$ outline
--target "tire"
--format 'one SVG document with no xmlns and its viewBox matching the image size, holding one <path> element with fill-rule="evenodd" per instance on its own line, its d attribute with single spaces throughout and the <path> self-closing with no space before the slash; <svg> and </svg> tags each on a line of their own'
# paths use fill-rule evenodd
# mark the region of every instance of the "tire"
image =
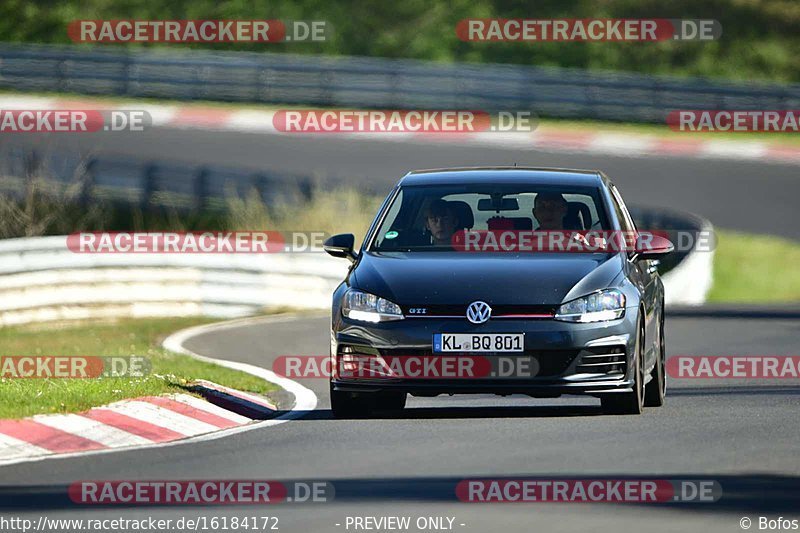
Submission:
<svg viewBox="0 0 800 533">
<path fill-rule="evenodd" d="M 372 412 L 371 405 L 366 396 L 354 396 L 351 392 L 338 391 L 334 390 L 332 383 L 330 386 L 330 396 L 331 410 L 334 417 L 340 419 L 367 418 Z"/>
<path fill-rule="evenodd" d="M 389 392 L 375 393 L 362 393 L 358 395 L 348 392 L 334 390 L 331 384 L 330 391 L 331 410 L 335 418 L 342 419 L 367 418 L 377 411 L 400 411 L 404 409 L 407 397 L 406 393 Z"/>
<path fill-rule="evenodd" d="M 664 317 L 662 308 L 662 314 L 658 324 L 658 335 L 659 351 L 657 360 L 651 374 L 652 378 L 645 388 L 644 405 L 647 407 L 659 407 L 664 405 L 666 390 L 666 373 L 665 369 L 666 359 L 666 355 L 664 335 Z"/>
<path fill-rule="evenodd" d="M 642 414 L 644 405 L 644 389 L 643 385 L 644 379 L 643 361 L 644 339 L 644 329 L 642 324 L 640 324 L 636 339 L 635 350 L 636 354 L 634 360 L 636 371 L 634 374 L 634 383 L 632 392 L 609 394 L 601 397 L 601 403 L 603 411 L 610 414 L 625 414 L 638 415 Z"/>
<path fill-rule="evenodd" d="M 374 410 L 393 411 L 401 411 L 405 408 L 407 397 L 407 393 L 389 392 L 384 393 L 377 394 L 373 404 L 374 406 Z"/>
</svg>

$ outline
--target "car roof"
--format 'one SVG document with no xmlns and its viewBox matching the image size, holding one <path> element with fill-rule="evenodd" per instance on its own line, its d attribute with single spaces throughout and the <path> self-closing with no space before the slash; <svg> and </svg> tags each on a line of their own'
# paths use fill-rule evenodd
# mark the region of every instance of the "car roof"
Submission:
<svg viewBox="0 0 800 533">
<path fill-rule="evenodd" d="M 597 186 L 602 183 L 601 174 L 598 170 L 566 169 L 558 168 L 511 167 L 473 167 L 418 170 L 410 172 L 398 181 L 401 186 L 430 185 L 489 183 L 548 185 L 587 186 Z"/>
</svg>

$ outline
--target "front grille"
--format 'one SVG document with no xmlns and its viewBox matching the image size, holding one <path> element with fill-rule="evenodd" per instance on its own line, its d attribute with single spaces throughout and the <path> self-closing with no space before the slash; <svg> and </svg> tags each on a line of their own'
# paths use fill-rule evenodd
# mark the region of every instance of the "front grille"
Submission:
<svg viewBox="0 0 800 533">
<path fill-rule="evenodd" d="M 345 353 L 370 356 L 379 355 L 386 357 L 412 356 L 417 357 L 468 356 L 483 356 L 488 358 L 499 357 L 530 357 L 536 360 L 538 371 L 535 378 L 552 378 L 562 376 L 575 364 L 574 374 L 597 374 L 611 376 L 624 376 L 627 368 L 625 346 L 619 345 L 567 350 L 527 350 L 523 352 L 507 353 L 471 353 L 449 352 L 445 354 L 433 352 L 429 349 L 411 349 L 407 348 L 379 349 L 364 346 L 340 345 L 338 355 Z"/>
<path fill-rule="evenodd" d="M 532 357 L 538 364 L 538 372 L 535 377 L 553 377 L 563 375 L 579 355 L 579 350 L 526 350 L 522 352 L 504 353 L 462 353 L 458 352 L 434 353 L 428 349 L 380 349 L 380 355 L 385 356 L 403 356 L 434 357 L 463 355 L 468 356 L 483 356 L 488 358 L 497 357 Z"/>
<path fill-rule="evenodd" d="M 587 348 L 581 350 L 579 363 L 576 368 L 576 373 L 607 374 L 619 374 L 624 375 L 626 371 L 626 354 L 624 345 L 615 345 L 613 346 L 607 346 Z"/>
</svg>

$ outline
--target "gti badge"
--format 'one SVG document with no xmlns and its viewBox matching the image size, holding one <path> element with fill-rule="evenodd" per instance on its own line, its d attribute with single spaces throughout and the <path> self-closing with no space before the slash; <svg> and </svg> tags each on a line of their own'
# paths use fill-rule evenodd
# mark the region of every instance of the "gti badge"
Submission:
<svg viewBox="0 0 800 533">
<path fill-rule="evenodd" d="M 479 324 L 486 322 L 490 318 L 492 309 L 486 302 L 480 301 L 475 301 L 468 306 L 466 314 L 467 319 L 472 323 Z"/>
</svg>

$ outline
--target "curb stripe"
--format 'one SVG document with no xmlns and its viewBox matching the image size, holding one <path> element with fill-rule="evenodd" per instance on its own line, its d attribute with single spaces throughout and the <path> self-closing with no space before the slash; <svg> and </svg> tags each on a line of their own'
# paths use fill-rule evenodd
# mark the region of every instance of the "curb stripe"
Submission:
<svg viewBox="0 0 800 533">
<path fill-rule="evenodd" d="M 23 419 L 23 420 L 0 421 L 0 433 L 19 439 L 52 452 L 70 452 L 103 449 L 107 447 L 102 444 L 31 420 Z"/>
<path fill-rule="evenodd" d="M 205 400 L 186 395 L 178 395 L 170 399 L 186 405 L 189 407 L 202 411 L 211 415 L 220 417 L 230 421 L 238 425 L 248 423 L 253 420 L 213 404 Z M 197 418 L 194 414 L 193 417 Z"/>
<path fill-rule="evenodd" d="M 152 443 L 147 439 L 112 426 L 107 425 L 76 414 L 61 414 L 57 415 L 46 415 L 34 417 L 34 421 L 40 424 L 88 439 L 107 447 L 117 447 L 147 444 Z"/>
<path fill-rule="evenodd" d="M 132 418 L 163 427 L 179 433 L 185 437 L 218 431 L 218 427 L 176 412 L 166 409 L 145 401 L 141 401 L 137 399 L 123 404 L 105 406 L 106 409 L 129 416 Z"/>
<path fill-rule="evenodd" d="M 172 118 L 171 123 L 179 125 L 209 127 L 225 127 L 232 117 L 233 113 L 230 111 L 208 108 L 180 107 Z"/>
<path fill-rule="evenodd" d="M 233 112 L 227 121 L 226 126 L 231 129 L 242 131 L 260 131 L 270 133 L 278 133 L 273 124 L 274 111 L 252 111 L 244 110 Z"/>
<path fill-rule="evenodd" d="M 702 149 L 702 145 L 703 144 L 691 139 L 660 139 L 654 146 L 656 151 L 673 155 L 696 155 L 700 153 Z"/>
<path fill-rule="evenodd" d="M 230 420 L 207 412 L 201 411 L 183 403 L 164 397 L 144 397 L 137 400 L 148 403 L 174 412 L 215 427 L 224 429 L 238 425 L 237 423 Z"/>
<path fill-rule="evenodd" d="M 559 152 L 585 152 L 621 156 L 667 155 L 697 158 L 707 157 L 734 160 L 761 160 L 800 165 L 800 147 L 754 141 L 740 141 L 732 139 L 698 140 L 687 133 L 686 139 L 610 132 L 568 131 L 549 131 L 546 127 L 531 133 L 523 132 L 518 133 L 482 132 L 449 135 L 412 132 L 388 133 L 325 133 L 334 138 L 379 140 L 397 142 L 455 142 L 467 145 L 471 143 L 486 143 L 513 148 L 528 148 Z M 118 109 L 146 109 L 153 117 L 153 125 L 183 129 L 201 128 L 211 131 L 227 131 L 287 135 L 276 130 L 271 120 L 276 111 L 251 109 L 228 110 L 209 107 L 183 106 L 126 102 Z M 90 100 L 75 100 L 51 98 L 25 97 L 11 95 L 0 97 L 0 107 L 7 109 L 107 109 L 114 107 L 104 102 L 98 103 Z"/>
<path fill-rule="evenodd" d="M 13 437 L 0 433 L 0 457 L 7 459 L 12 459 L 51 454 L 48 450 Z"/>
<path fill-rule="evenodd" d="M 152 442 L 164 442 L 177 439 L 184 438 L 183 434 L 171 430 L 145 421 L 136 419 L 127 415 L 104 408 L 97 408 L 80 415 L 82 416 L 139 436 Z"/>
<path fill-rule="evenodd" d="M 595 134 L 589 144 L 589 149 L 600 152 L 607 151 L 613 152 L 626 151 L 641 153 L 646 153 L 654 150 L 658 146 L 658 141 L 648 137 L 643 136 L 639 137 L 633 137 L 629 135 L 608 133 Z"/>
<path fill-rule="evenodd" d="M 770 159 L 783 161 L 791 163 L 795 163 L 800 162 L 800 149 L 796 149 L 785 145 L 777 146 L 779 145 L 775 145 L 767 147 L 768 158 Z"/>
<path fill-rule="evenodd" d="M 767 153 L 767 148 L 763 143 L 742 141 L 721 140 L 719 141 L 708 141 L 702 144 L 701 150 L 703 155 L 720 157 L 730 159 L 762 159 Z"/>
<path fill-rule="evenodd" d="M 278 411 L 278 407 L 265 398 L 258 397 L 258 396 L 226 387 L 203 379 L 198 379 L 194 383 L 215 391 L 226 394 L 235 398 L 249 402 L 268 409 L 272 411 Z"/>
</svg>

